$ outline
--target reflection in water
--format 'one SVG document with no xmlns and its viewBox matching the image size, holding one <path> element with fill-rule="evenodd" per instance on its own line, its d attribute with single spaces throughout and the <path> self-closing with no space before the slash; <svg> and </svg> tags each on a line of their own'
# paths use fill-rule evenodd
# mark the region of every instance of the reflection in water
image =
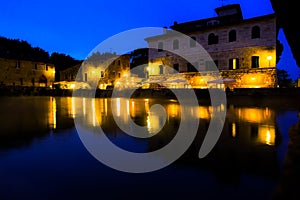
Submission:
<svg viewBox="0 0 300 200">
<path fill-rule="evenodd" d="M 111 113 L 116 113 L 116 118 L 120 123 L 125 125 L 128 124 L 131 119 L 138 125 L 147 127 L 150 134 L 155 134 L 164 127 L 162 116 L 150 111 L 151 106 L 158 103 L 163 105 L 167 113 L 167 126 L 171 124 L 179 124 L 181 120 L 189 120 L 184 117 L 185 115 L 181 116 L 180 105 L 174 102 L 143 99 L 130 99 L 116 98 L 114 99 L 72 98 L 72 116 L 75 116 L 75 112 L 73 107 L 75 103 L 83 107 L 75 107 L 82 110 L 76 110 L 77 115 L 81 115 L 84 116 L 83 120 L 92 127 L 101 126 L 108 127 L 109 130 L 113 129 L 118 130 Z M 245 107 L 238 107 L 230 106 L 227 110 L 227 119 L 225 127 L 229 126 L 230 135 L 235 138 L 242 134 L 242 137 L 254 143 L 258 143 L 275 146 L 276 134 L 275 111 L 267 107 L 260 108 L 256 107 L 251 108 Z M 201 105 L 195 108 L 185 109 L 190 111 L 192 116 L 200 119 L 201 123 L 209 124 L 209 121 L 213 112 L 212 106 L 207 106 Z M 215 109 L 224 110 L 224 105 L 220 105 Z M 177 127 L 168 127 L 173 129 Z M 117 105 L 114 107 L 111 105 Z"/>
<path fill-rule="evenodd" d="M 30 146 L 35 138 L 48 136 L 52 133 L 60 133 L 60 129 L 74 128 L 74 117 L 85 122 L 85 129 L 97 133 L 97 127 L 101 126 L 107 136 L 120 147 L 133 152 L 148 152 L 156 150 L 168 144 L 174 137 L 181 122 L 188 119 L 177 102 L 173 100 L 141 99 L 126 99 L 122 98 L 108 99 L 104 98 L 54 97 L 16 97 L 12 98 L 2 98 L 0 104 L 1 113 L 0 120 L 8 123 L 2 123 L 0 130 L 0 149 L 14 149 L 19 146 L 26 144 Z M 185 111 L 191 116 L 200 120 L 198 132 L 194 142 L 186 153 L 173 166 L 184 166 L 202 171 L 216 174 L 219 181 L 239 183 L 245 175 L 253 174 L 268 180 L 277 180 L 279 173 L 279 161 L 276 152 L 281 140 L 276 121 L 277 112 L 274 108 L 268 107 L 227 106 L 227 115 L 222 134 L 217 144 L 210 154 L 203 159 L 198 159 L 198 153 L 209 124 L 214 108 L 209 105 L 200 105 L 196 107 L 188 107 Z M 121 131 L 115 122 L 112 113 L 116 113 L 116 120 L 124 125 L 128 125 L 130 120 L 134 121 L 137 125 L 146 127 L 150 138 L 134 138 Z M 157 103 L 163 106 L 167 115 L 166 120 L 156 112 L 151 112 L 151 107 Z M 224 110 L 226 105 L 221 105 L 215 109 Z M 190 129 L 185 132 L 189 134 Z"/>
<path fill-rule="evenodd" d="M 0 117 L 1 124 L 0 129 L 0 148 L 17 147 L 30 144 L 35 138 L 44 137 L 48 135 L 50 131 L 54 133 L 58 131 L 57 129 L 62 129 L 74 127 L 72 112 L 72 105 L 68 104 L 73 98 L 40 97 L 2 97 L 0 100 L 0 108 L 1 112 Z"/>
</svg>

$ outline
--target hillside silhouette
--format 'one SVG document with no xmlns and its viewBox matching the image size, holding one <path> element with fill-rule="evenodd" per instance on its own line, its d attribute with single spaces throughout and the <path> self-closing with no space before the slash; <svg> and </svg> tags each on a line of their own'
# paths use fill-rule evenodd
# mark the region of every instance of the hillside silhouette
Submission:
<svg viewBox="0 0 300 200">
<path fill-rule="evenodd" d="M 25 60 L 41 62 L 45 62 L 54 64 L 56 69 L 56 76 L 55 78 L 58 82 L 59 78 L 60 71 L 65 69 L 76 65 L 82 62 L 83 61 L 75 59 L 69 55 L 63 54 L 65 53 L 54 52 L 50 55 L 47 51 L 39 47 L 34 47 L 26 41 L 18 39 L 11 39 L 3 37 L 0 37 L 0 57 L 4 58 L 21 60 Z"/>
</svg>

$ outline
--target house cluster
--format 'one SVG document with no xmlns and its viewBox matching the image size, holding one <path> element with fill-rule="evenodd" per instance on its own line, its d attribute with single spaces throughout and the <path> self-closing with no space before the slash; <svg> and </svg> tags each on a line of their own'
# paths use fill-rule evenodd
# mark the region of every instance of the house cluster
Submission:
<svg viewBox="0 0 300 200">
<path fill-rule="evenodd" d="M 32 61 L 24 60 L 12 59 L 4 58 L 0 58 L 0 71 L 1 69 L 0 78 L 0 84 L 7 86 L 22 86 L 27 87 L 25 86 L 42 87 L 51 87 L 55 81 L 55 66 L 50 63 Z"/>
<path fill-rule="evenodd" d="M 157 82 L 168 85 L 170 87 L 190 87 L 197 88 L 218 87 L 243 88 L 271 88 L 277 86 L 276 60 L 276 44 L 277 40 L 276 19 L 275 15 L 271 14 L 248 19 L 243 18 L 242 12 L 239 4 L 233 4 L 224 6 L 215 9 L 217 17 L 182 23 L 180 24 L 176 22 L 171 26 L 171 30 L 165 29 L 163 34 L 152 37 L 146 38 L 149 49 L 149 62 L 147 71 L 150 83 Z M 214 65 L 221 75 L 220 80 L 216 80 L 213 75 Z M 198 43 L 210 56 L 194 50 Z M 189 55 L 189 61 L 178 56 L 177 52 L 181 54 L 185 52 Z M 183 37 L 175 32 L 182 33 L 189 37 Z M 186 82 L 179 80 L 188 80 Z"/>
<path fill-rule="evenodd" d="M 86 65 L 82 66 L 81 79 L 84 82 L 91 82 L 99 88 L 104 89 L 109 86 L 118 87 L 125 87 L 140 86 L 145 88 L 157 85 L 174 88 L 207 88 L 211 87 L 222 88 L 270 88 L 277 87 L 277 76 L 276 63 L 277 59 L 276 50 L 277 34 L 275 13 L 247 19 L 243 18 L 241 8 L 239 4 L 230 4 L 215 9 L 216 15 L 215 17 L 182 23 L 175 22 L 169 29 L 166 26 L 162 34 L 146 38 L 148 45 L 149 53 L 148 65 L 144 68 L 145 77 L 140 77 L 134 76 L 130 71 L 130 55 L 125 55 L 119 56 L 115 61 L 107 60 L 111 63 L 109 68 L 103 71 L 102 62 L 98 66 Z M 188 60 L 180 56 L 185 51 L 189 56 Z M 204 49 L 205 53 L 195 50 L 199 46 Z M 216 69 L 220 77 L 216 79 Z"/>
<path fill-rule="evenodd" d="M 81 83 L 81 88 L 94 88 L 105 89 L 111 87 L 123 88 L 136 87 L 150 88 L 157 85 L 174 88 L 226 88 L 270 88 L 277 87 L 277 72 L 276 67 L 277 57 L 276 52 L 277 34 L 275 13 L 252 18 L 244 19 L 241 8 L 239 4 L 230 4 L 215 9 L 216 16 L 214 17 L 181 23 L 174 22 L 170 28 L 164 27 L 162 33 L 145 39 L 148 44 L 148 64 L 144 65 L 143 76 L 132 73 L 131 66 L 131 58 L 129 54 L 110 57 L 100 62 L 91 62 L 87 60 L 81 64 L 60 72 L 60 83 L 64 83 L 64 88 L 74 88 L 76 84 Z M 4 59 L 0 59 L 0 64 L 2 72 L 0 76 L 0 82 L 7 85 L 50 86 L 54 81 L 55 68 L 51 64 L 36 62 Z M 184 51 L 189 59 L 181 56 Z M 199 52 L 199 46 L 204 50 Z M 218 78 L 215 77 L 218 72 Z"/>
</svg>

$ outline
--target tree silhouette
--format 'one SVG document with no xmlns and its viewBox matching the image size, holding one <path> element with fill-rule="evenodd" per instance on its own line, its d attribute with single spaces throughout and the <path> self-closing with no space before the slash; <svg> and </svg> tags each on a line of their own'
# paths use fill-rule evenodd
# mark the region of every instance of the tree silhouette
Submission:
<svg viewBox="0 0 300 200">
<path fill-rule="evenodd" d="M 293 87 L 293 82 L 289 75 L 287 71 L 283 69 L 277 69 L 277 76 L 279 87 L 285 88 L 289 87 Z"/>
</svg>

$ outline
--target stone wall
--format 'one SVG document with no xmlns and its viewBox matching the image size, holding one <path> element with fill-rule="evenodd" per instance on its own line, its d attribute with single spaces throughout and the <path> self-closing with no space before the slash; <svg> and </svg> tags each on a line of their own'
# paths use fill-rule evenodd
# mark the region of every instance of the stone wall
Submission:
<svg viewBox="0 0 300 200">
<path fill-rule="evenodd" d="M 223 70 L 219 72 L 199 72 L 179 73 L 169 74 L 153 75 L 148 78 L 148 83 L 154 83 L 159 84 L 165 87 L 176 88 L 210 88 L 208 87 L 217 88 L 223 88 L 228 87 L 232 89 L 237 88 L 272 88 L 277 87 L 277 74 L 275 68 L 260 68 L 256 69 L 250 69 L 228 70 Z M 222 80 L 224 82 L 217 82 Z"/>
<path fill-rule="evenodd" d="M 26 86 L 43 87 L 47 87 L 51 86 L 54 82 L 55 78 L 55 67 L 53 64 L 40 62 L 22 60 L 8 59 L 4 58 L 0 58 L 0 84 L 10 86 Z"/>
</svg>

